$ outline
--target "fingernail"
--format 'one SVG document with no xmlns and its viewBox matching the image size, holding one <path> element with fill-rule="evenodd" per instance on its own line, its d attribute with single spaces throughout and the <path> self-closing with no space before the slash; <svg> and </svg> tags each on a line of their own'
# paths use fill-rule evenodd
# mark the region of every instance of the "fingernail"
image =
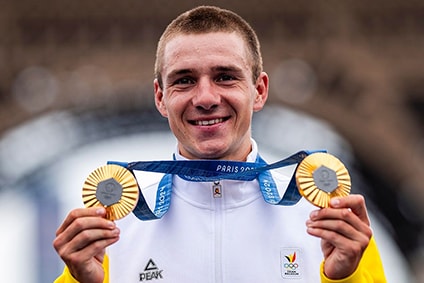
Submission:
<svg viewBox="0 0 424 283">
<path fill-rule="evenodd" d="M 318 211 L 312 211 L 310 214 L 310 218 L 313 219 L 317 217 L 318 215 Z"/>
<path fill-rule="evenodd" d="M 105 208 L 104 207 L 100 207 L 96 210 L 96 214 L 99 215 L 104 215 L 105 213 Z"/>
<path fill-rule="evenodd" d="M 117 228 L 115 229 L 113 229 L 112 234 L 115 236 L 119 235 L 119 229 Z"/>
<path fill-rule="evenodd" d="M 330 205 L 333 207 L 338 207 L 340 204 L 340 200 L 337 198 L 334 198 L 330 199 Z"/>
</svg>

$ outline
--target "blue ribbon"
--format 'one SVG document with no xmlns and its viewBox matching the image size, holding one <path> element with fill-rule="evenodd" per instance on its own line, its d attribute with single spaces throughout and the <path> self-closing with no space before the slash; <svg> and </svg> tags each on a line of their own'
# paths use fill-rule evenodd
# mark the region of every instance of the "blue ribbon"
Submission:
<svg viewBox="0 0 424 283">
<path fill-rule="evenodd" d="M 171 200 L 172 184 L 172 179 L 174 174 L 187 181 L 198 182 L 211 182 L 224 179 L 250 181 L 257 179 L 260 185 L 261 192 L 265 201 L 270 204 L 287 206 L 295 204 L 302 198 L 297 188 L 294 173 L 291 179 L 283 197 L 280 198 L 275 181 L 273 179 L 270 170 L 300 163 L 307 155 L 317 152 L 325 152 L 325 150 L 309 151 L 304 150 L 296 153 L 284 159 L 274 163 L 268 164 L 258 155 L 256 162 L 244 162 L 220 160 L 173 160 L 153 161 L 125 162 L 109 161 L 108 164 L 112 164 L 119 165 L 131 171 L 146 171 L 166 174 L 162 178 L 159 184 L 156 196 L 156 202 L 154 211 L 151 210 L 140 189 L 139 200 L 133 212 L 140 220 L 150 220 L 159 219 L 168 211 Z"/>
</svg>

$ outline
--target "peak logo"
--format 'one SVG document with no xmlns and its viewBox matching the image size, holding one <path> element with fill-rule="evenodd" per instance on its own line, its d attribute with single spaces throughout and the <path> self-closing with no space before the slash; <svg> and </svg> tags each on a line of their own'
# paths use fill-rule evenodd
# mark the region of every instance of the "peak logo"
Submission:
<svg viewBox="0 0 424 283">
<path fill-rule="evenodd" d="M 144 272 L 139 274 L 139 280 L 140 282 L 145 281 L 149 281 L 159 279 L 163 279 L 162 272 L 164 271 L 159 269 L 155 263 L 152 259 L 149 259 L 144 269 Z"/>
<path fill-rule="evenodd" d="M 285 248 L 281 249 L 280 254 L 281 262 L 280 262 L 282 277 L 284 278 L 297 279 L 301 278 L 302 272 L 302 263 L 301 265 L 302 254 L 301 250 L 298 248 Z"/>
</svg>

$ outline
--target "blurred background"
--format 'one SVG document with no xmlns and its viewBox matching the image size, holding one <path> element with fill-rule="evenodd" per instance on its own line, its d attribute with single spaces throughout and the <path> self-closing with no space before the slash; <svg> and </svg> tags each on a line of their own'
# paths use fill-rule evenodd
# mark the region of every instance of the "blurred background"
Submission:
<svg viewBox="0 0 424 283">
<path fill-rule="evenodd" d="M 255 29 L 261 42 L 265 69 L 271 77 L 271 93 L 267 108 L 254 117 L 253 134 L 268 161 L 275 161 L 301 149 L 326 148 L 345 162 L 351 172 L 354 190 L 366 196 L 389 282 L 424 282 L 424 209 L 424 36 L 424 2 L 416 0 L 329 1 L 290 1 L 286 0 L 234 1 L 97 0 L 84 1 L 44 0 L 1 0 L 0 25 L 0 210 L 5 225 L 0 234 L 0 270 L 5 282 L 52 282 L 64 267 L 52 247 L 55 231 L 71 208 L 82 206 L 81 188 L 86 176 L 108 160 L 128 161 L 170 159 L 176 144 L 165 121 L 154 109 L 152 80 L 156 43 L 167 24 L 180 13 L 201 4 L 212 4 L 233 10 L 245 18 Z"/>
</svg>

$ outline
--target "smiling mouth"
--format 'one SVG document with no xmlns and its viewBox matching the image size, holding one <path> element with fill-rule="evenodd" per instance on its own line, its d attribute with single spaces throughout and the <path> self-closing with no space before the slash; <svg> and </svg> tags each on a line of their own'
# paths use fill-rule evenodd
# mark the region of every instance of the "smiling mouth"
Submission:
<svg viewBox="0 0 424 283">
<path fill-rule="evenodd" d="M 218 119 L 203 120 L 199 120 L 191 121 L 190 123 L 194 125 L 201 126 L 209 126 L 224 122 L 225 121 L 229 119 L 227 118 L 216 118 Z"/>
</svg>

